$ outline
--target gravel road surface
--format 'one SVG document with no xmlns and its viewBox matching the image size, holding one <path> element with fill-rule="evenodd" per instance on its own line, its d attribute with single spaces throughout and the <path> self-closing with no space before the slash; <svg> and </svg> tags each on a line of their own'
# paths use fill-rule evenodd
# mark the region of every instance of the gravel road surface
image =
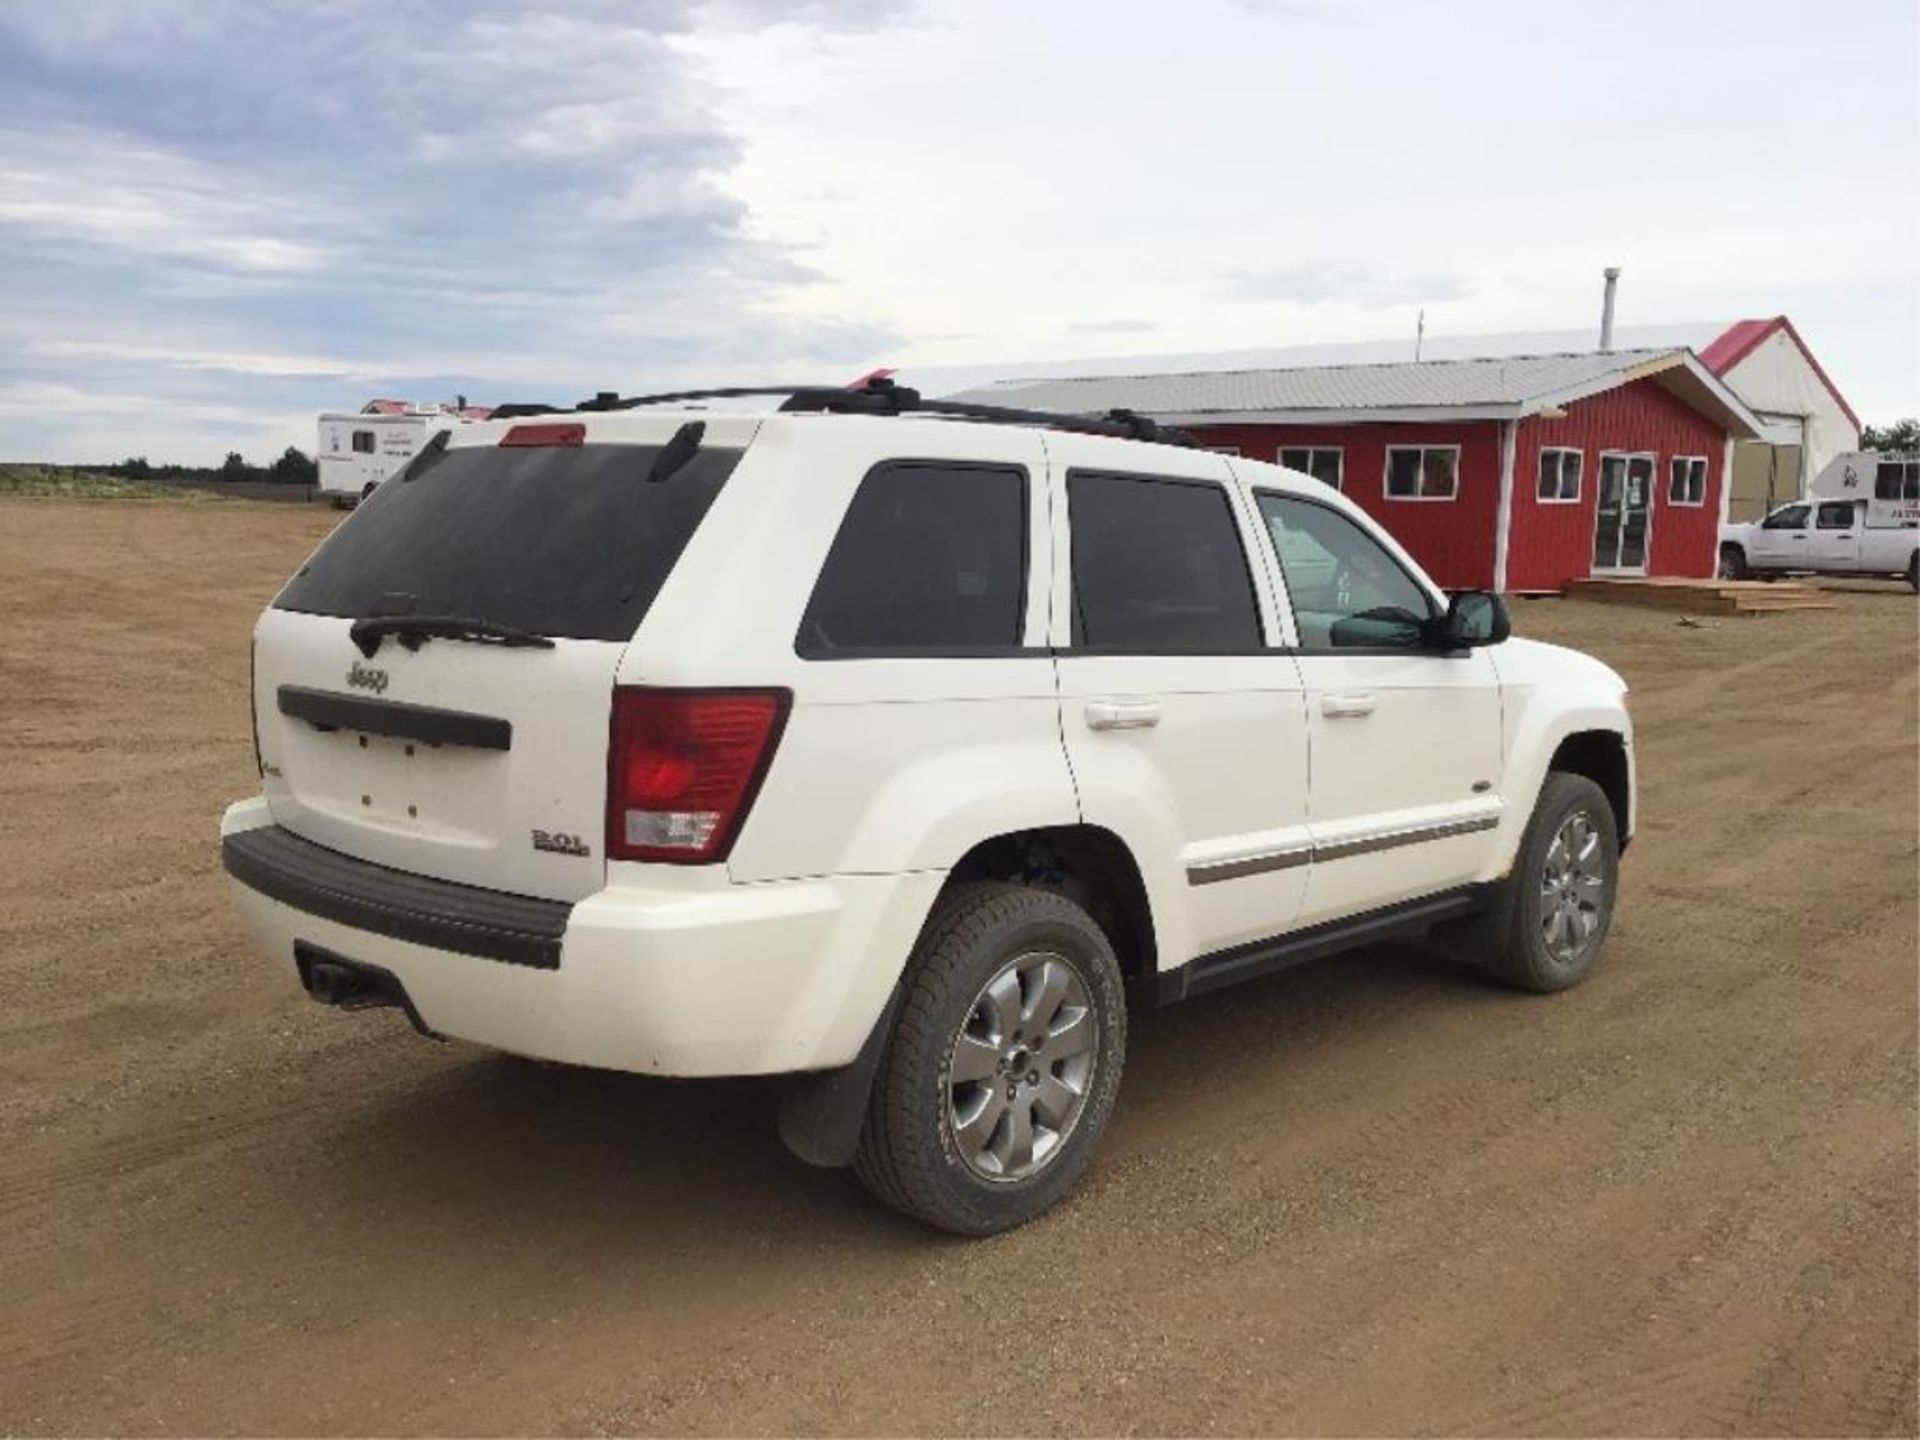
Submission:
<svg viewBox="0 0 1920 1440">
<path fill-rule="evenodd" d="M 397 1015 L 328 1013 L 240 938 L 216 858 L 219 809 L 255 787 L 246 716 L 247 632 L 258 609 L 336 517 L 286 506 L 0 500 L 0 1433 L 520 1432 L 1914 1434 L 1916 1427 L 1916 604 L 1903 588 L 1855 587 L 1831 611 L 1680 625 L 1673 614 L 1553 600 L 1520 605 L 1521 632 L 1592 649 L 1631 680 L 1646 811 L 1607 958 L 1586 988 L 1549 1000 L 1498 992 L 1409 947 L 1334 960 L 1141 1017 L 1116 1121 L 1082 1191 L 1042 1223 L 985 1243 L 936 1237 L 879 1209 L 847 1178 L 790 1162 L 772 1132 L 774 1091 L 763 1083 L 676 1083 L 539 1066 L 416 1038 Z"/>
</svg>

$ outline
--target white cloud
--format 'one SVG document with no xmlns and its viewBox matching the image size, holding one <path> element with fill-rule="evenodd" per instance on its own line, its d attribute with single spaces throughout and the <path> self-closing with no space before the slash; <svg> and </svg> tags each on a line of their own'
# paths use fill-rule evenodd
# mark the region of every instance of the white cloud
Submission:
<svg viewBox="0 0 1920 1440">
<path fill-rule="evenodd" d="M 1127 0 L 1035 6 L 1023 0 L 590 0 L 300 4 L 297 0 L 124 1 L 14 0 L 0 12 L 0 394 L 0 455 L 113 454 L 126 434 L 174 434 L 193 460 L 273 439 L 246 417 L 303 415 L 385 393 L 563 400 L 609 386 L 854 374 L 874 364 L 987 366 L 1135 350 L 1165 353 L 1408 337 L 1423 306 L 1430 335 L 1575 327 L 1593 316 L 1601 265 L 1623 264 L 1622 323 L 1789 312 L 1869 419 L 1920 408 L 1914 189 L 1889 181 L 1920 168 L 1920 100 L 1910 86 L 1851 86 L 1787 104 L 1807 75 L 1851 73 L 1863 39 L 1877 54 L 1911 51 L 1920 23 L 1906 0 L 1863 0 L 1845 26 L 1811 26 L 1784 0 L 1541 8 L 1527 0 L 1351 5 L 1318 0 L 1198 0 L 1174 10 Z M 67 429 L 24 421 L 36 395 Z"/>
<path fill-rule="evenodd" d="M 317 271 L 328 259 L 328 248 L 300 229 L 301 210 L 289 196 L 262 192 L 257 181 L 144 142 L 138 136 L 69 126 L 46 132 L 0 127 L 0 232 L 9 227 L 58 243 L 91 246 L 124 254 L 267 274 Z"/>
</svg>

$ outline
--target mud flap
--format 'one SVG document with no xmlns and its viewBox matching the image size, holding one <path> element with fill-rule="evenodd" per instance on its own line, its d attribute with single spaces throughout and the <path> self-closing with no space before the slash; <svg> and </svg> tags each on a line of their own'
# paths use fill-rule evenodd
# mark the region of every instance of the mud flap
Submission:
<svg viewBox="0 0 1920 1440">
<path fill-rule="evenodd" d="M 902 1000 L 902 990 L 897 984 L 854 1062 L 844 1067 L 796 1077 L 782 1096 L 778 1114 L 778 1130 L 785 1147 L 801 1161 L 823 1168 L 843 1168 L 851 1163 L 857 1149 L 875 1079 Z"/>
<path fill-rule="evenodd" d="M 1479 970 L 1505 945 L 1512 922 L 1517 893 L 1515 877 L 1510 873 L 1506 878 L 1484 887 L 1485 905 L 1468 916 L 1435 924 L 1429 934 L 1429 942 L 1458 962 Z"/>
</svg>

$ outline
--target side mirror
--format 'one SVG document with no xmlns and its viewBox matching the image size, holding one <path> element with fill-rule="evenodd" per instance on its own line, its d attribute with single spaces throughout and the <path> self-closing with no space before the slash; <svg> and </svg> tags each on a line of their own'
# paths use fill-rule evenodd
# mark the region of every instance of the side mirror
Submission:
<svg viewBox="0 0 1920 1440">
<path fill-rule="evenodd" d="M 1511 635 L 1510 615 L 1504 599 L 1496 593 L 1485 591 L 1463 591 L 1452 594 L 1446 615 L 1429 622 L 1430 640 L 1438 649 L 1454 650 L 1500 644 Z"/>
</svg>

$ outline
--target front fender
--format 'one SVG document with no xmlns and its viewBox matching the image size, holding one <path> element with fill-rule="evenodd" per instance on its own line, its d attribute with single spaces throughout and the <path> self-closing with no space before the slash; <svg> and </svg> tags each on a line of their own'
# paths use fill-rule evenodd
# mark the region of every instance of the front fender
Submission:
<svg viewBox="0 0 1920 1440">
<path fill-rule="evenodd" d="M 1590 657 L 1558 647 L 1517 640 L 1498 647 L 1494 657 L 1501 677 L 1505 758 L 1503 769 L 1503 799 L 1517 823 L 1501 826 L 1501 841 L 1492 854 L 1482 880 L 1500 880 L 1511 871 L 1523 832 L 1560 746 L 1573 736 L 1594 731 L 1619 736 L 1627 766 L 1627 812 L 1620 827 L 1623 845 L 1638 819 L 1637 776 L 1631 719 L 1626 704 L 1626 684 L 1614 671 Z"/>
</svg>

